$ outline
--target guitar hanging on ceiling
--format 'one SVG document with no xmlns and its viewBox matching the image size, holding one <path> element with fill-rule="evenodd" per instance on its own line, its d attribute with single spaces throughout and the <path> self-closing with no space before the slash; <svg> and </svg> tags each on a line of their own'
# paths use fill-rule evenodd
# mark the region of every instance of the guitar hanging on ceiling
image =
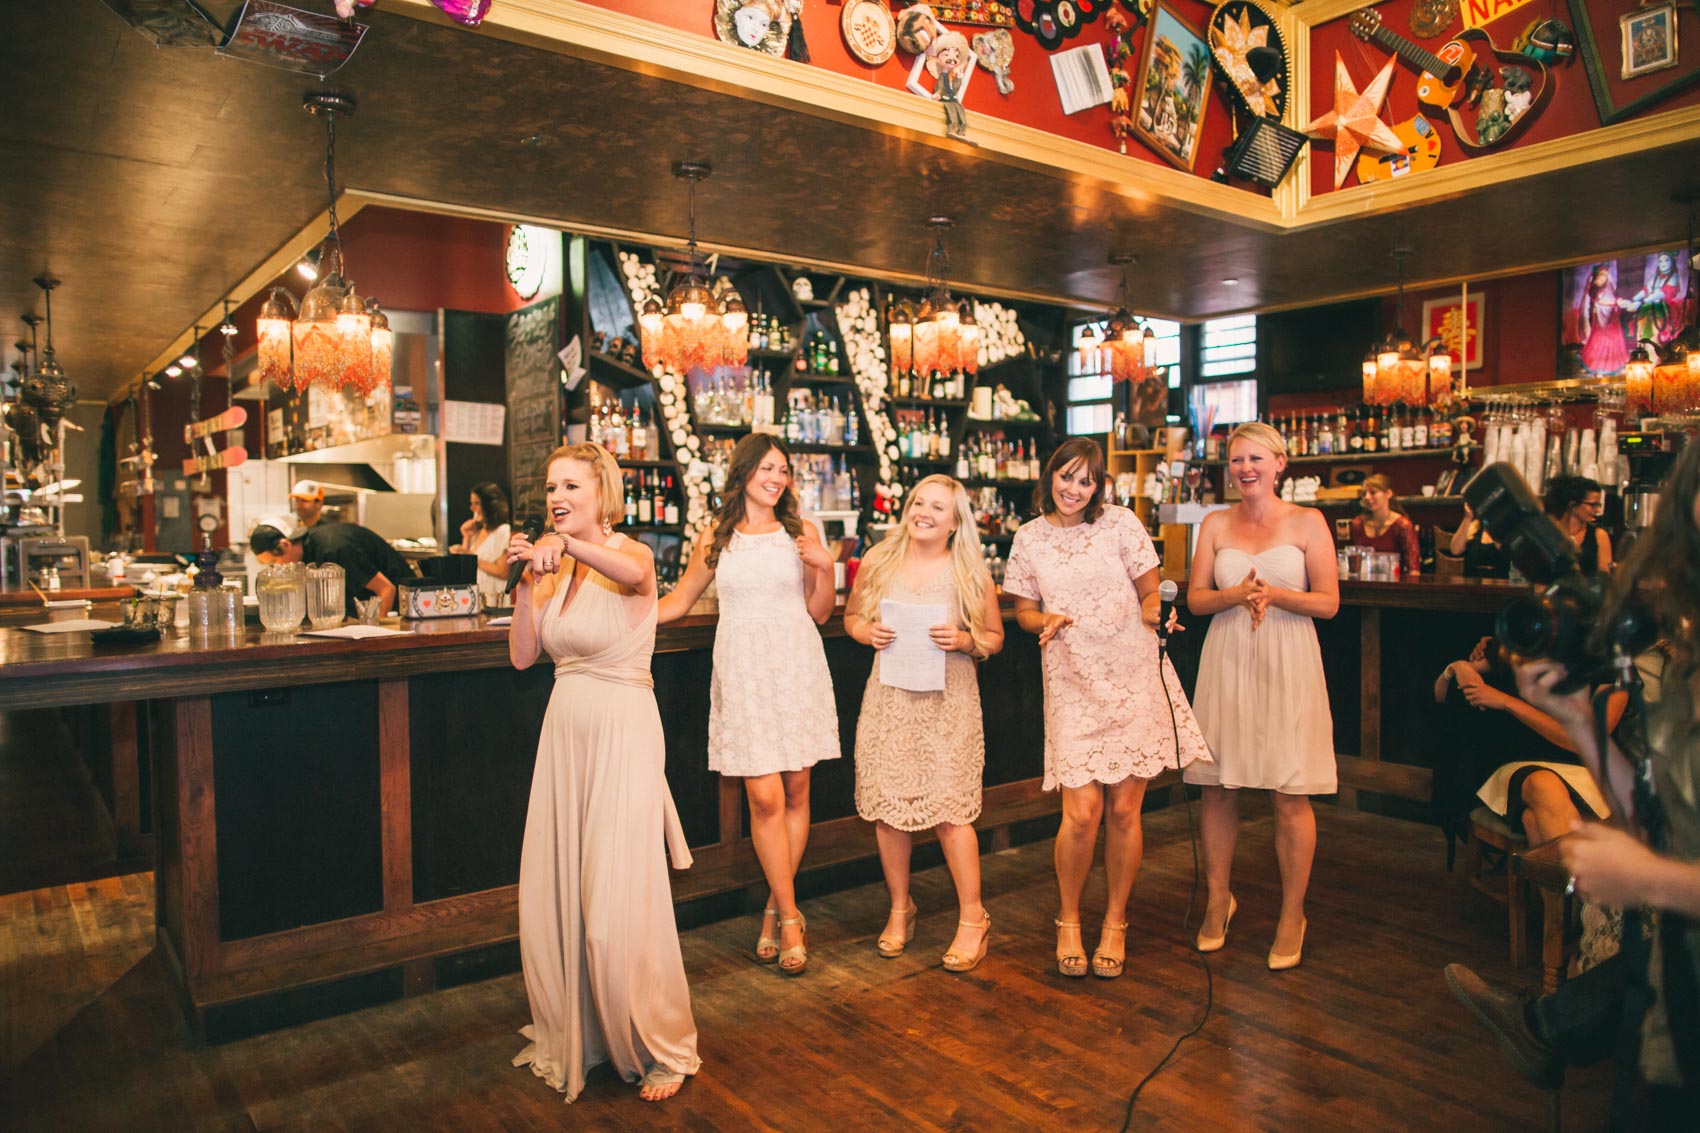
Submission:
<svg viewBox="0 0 1700 1133">
<path fill-rule="evenodd" d="M 1426 118 L 1419 114 L 1391 127 L 1393 132 L 1407 147 L 1402 154 L 1383 155 L 1363 154 L 1357 160 L 1356 172 L 1360 183 L 1393 179 L 1430 170 L 1438 165 L 1442 147 L 1441 139 L 1434 127 Z"/>
<path fill-rule="evenodd" d="M 1426 110 L 1447 115 L 1460 148 L 1472 155 L 1484 154 L 1513 142 L 1531 125 L 1553 95 L 1553 82 L 1544 64 L 1530 55 L 1497 49 L 1486 32 L 1478 28 L 1465 29 L 1433 53 L 1385 27 L 1377 10 L 1365 8 L 1352 12 L 1347 26 L 1355 36 L 1391 51 L 1420 71 L 1417 88 L 1417 102 Z M 1499 86 L 1489 64 L 1500 63 Z M 1511 109 L 1525 93 L 1520 110 Z M 1514 74 L 1520 70 L 1529 82 L 1525 83 Z"/>
</svg>

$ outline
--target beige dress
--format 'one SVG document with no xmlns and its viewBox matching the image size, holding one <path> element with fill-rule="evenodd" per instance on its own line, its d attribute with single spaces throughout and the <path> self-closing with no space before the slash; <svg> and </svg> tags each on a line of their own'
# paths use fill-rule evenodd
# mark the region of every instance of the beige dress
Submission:
<svg viewBox="0 0 1700 1133">
<path fill-rule="evenodd" d="M 590 1067 L 609 1060 L 623 1077 L 634 1081 L 658 1065 L 688 1075 L 698 1070 L 697 1038 L 673 910 L 664 846 L 681 869 L 691 858 L 664 777 L 664 739 L 650 671 L 656 624 L 655 600 L 632 622 L 640 603 L 606 577 L 591 571 L 563 612 L 564 584 L 550 600 L 539 627 L 542 646 L 555 660 L 556 680 L 541 732 L 523 844 L 518 897 L 522 964 L 533 1023 L 521 1031 L 531 1042 L 514 1060 L 574 1100 Z"/>
<path fill-rule="evenodd" d="M 906 831 L 928 830 L 942 823 L 968 825 L 980 816 L 985 748 L 976 664 L 966 652 L 947 652 L 944 690 L 918 693 L 881 684 L 878 650 L 864 694 L 856 734 L 855 761 L 855 801 L 860 817 Z M 957 609 L 957 591 L 953 572 L 948 565 L 916 591 L 911 591 L 899 572 L 886 597 L 896 601 L 945 604 L 951 611 Z"/>
</svg>

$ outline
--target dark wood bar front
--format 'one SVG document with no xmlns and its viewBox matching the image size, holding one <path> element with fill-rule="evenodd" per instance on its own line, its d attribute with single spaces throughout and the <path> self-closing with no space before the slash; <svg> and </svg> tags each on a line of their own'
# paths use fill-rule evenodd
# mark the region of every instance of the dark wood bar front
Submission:
<svg viewBox="0 0 1700 1133">
<path fill-rule="evenodd" d="M 181 977 L 190 1016 L 201 1038 L 237 1035 L 295 1018 L 389 999 L 513 964 L 517 870 L 536 742 L 553 681 L 547 663 L 519 673 L 508 664 L 506 630 L 472 618 L 406 623 L 407 635 L 355 641 L 248 632 L 220 646 L 177 635 L 144 647 L 95 647 L 86 636 L 0 631 L 0 709 L 78 706 L 90 752 L 106 746 L 118 780 L 153 784 L 158 828 L 148 825 L 137 787 L 123 793 L 122 804 L 156 845 L 159 939 Z M 1403 583 L 1345 582 L 1340 616 L 1319 625 L 1335 722 L 1342 803 L 1380 808 L 1426 816 L 1432 763 L 1445 744 L 1424 721 L 1427 690 L 1441 665 L 1467 652 L 1516 588 L 1509 584 L 1422 580 Z M 667 736 L 667 775 L 697 864 L 675 878 L 675 899 L 682 902 L 759 885 L 761 873 L 746 833 L 742 790 L 705 769 L 708 696 L 715 618 L 689 618 L 659 632 L 653 672 Z M 1036 641 L 1010 621 L 1006 650 L 980 667 L 987 742 L 983 830 L 989 846 L 1007 845 L 1012 824 L 1056 814 L 1059 796 L 1042 793 L 1042 690 Z M 845 637 L 837 615 L 824 628 L 845 757 L 815 768 L 809 872 L 873 857 L 875 840 L 854 809 L 853 738 L 872 653 Z M 1207 619 L 1188 619 L 1171 653 L 1190 693 Z"/>
</svg>

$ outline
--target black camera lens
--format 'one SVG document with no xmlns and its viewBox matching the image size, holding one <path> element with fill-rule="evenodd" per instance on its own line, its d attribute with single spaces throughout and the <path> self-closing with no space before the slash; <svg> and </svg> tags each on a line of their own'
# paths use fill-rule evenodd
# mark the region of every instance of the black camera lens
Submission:
<svg viewBox="0 0 1700 1133">
<path fill-rule="evenodd" d="M 1500 643 L 1513 653 L 1527 658 L 1542 658 L 1550 656 L 1556 641 L 1558 629 L 1555 610 L 1551 601 L 1545 596 L 1515 598 L 1497 615 L 1496 636 Z"/>
</svg>

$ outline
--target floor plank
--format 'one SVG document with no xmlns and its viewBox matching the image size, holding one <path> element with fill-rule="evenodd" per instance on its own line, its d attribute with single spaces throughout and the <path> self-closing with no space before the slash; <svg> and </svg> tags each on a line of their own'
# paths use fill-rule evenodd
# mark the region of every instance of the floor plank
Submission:
<svg viewBox="0 0 1700 1133">
<path fill-rule="evenodd" d="M 973 973 L 952 976 L 937 965 L 954 929 L 953 889 L 942 867 L 917 875 L 914 895 L 921 912 L 916 940 L 900 959 L 882 960 L 873 947 L 887 903 L 878 885 L 809 900 L 811 970 L 793 981 L 749 960 L 757 922 L 751 917 L 690 930 L 683 939 L 705 1067 L 673 1103 L 646 1106 L 604 1066 L 571 1108 L 527 1071 L 510 1067 L 527 1013 L 522 979 L 509 975 L 221 1046 L 191 1049 L 160 958 L 151 952 L 151 877 L 141 874 L 0 898 L 0 1125 L 9 1130 L 519 1130 L 1000 1130 L 1120 1128 L 1128 1092 L 1199 1017 L 1205 977 L 1180 925 L 1193 875 L 1183 809 L 1146 815 L 1147 861 L 1136 891 L 1126 977 L 1113 981 L 1063 979 L 1051 963 L 1055 901 L 1049 843 L 1024 845 L 983 858 L 985 899 L 994 919 L 989 960 Z M 1434 829 L 1323 806 L 1304 966 L 1276 974 L 1263 966 L 1278 907 L 1279 885 L 1267 812 L 1248 806 L 1234 888 L 1241 907 L 1226 949 L 1210 958 L 1216 1004 L 1207 1026 L 1140 1095 L 1136 1129 L 1492 1130 L 1545 1128 L 1545 1098 L 1513 1075 L 1487 1037 L 1448 996 L 1439 971 L 1448 960 L 1467 959 L 1491 978 L 1535 982 L 1538 972 L 1506 970 L 1504 912 L 1485 901 L 1462 918 Z M 1567 1130 L 1602 1127 L 1610 1072 L 1604 1067 L 1574 1074 L 1565 1095 Z M 1086 943 L 1095 943 L 1103 905 L 1101 869 L 1088 886 Z"/>
</svg>

